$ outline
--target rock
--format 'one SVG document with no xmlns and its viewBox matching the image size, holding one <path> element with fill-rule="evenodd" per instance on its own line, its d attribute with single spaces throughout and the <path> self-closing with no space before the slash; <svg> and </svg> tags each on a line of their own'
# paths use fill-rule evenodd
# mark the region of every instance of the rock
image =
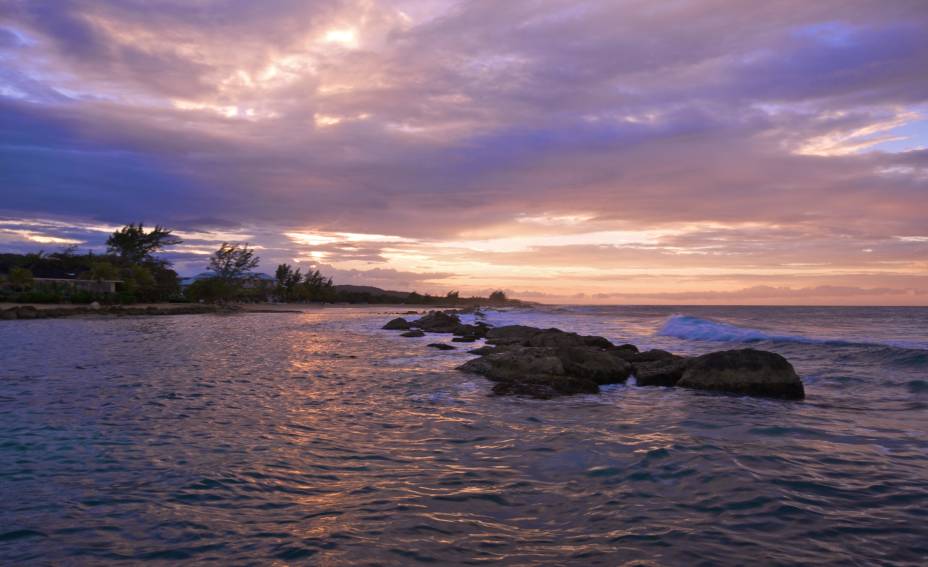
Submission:
<svg viewBox="0 0 928 567">
<path fill-rule="evenodd" d="M 458 369 L 465 371 L 480 374 L 492 380 L 501 381 L 525 380 L 535 376 L 562 376 L 566 374 L 562 362 L 555 354 L 552 349 L 532 348 L 523 347 L 490 354 L 467 362 Z"/>
<path fill-rule="evenodd" d="M 499 351 L 496 347 L 489 345 L 485 346 L 479 347 L 475 349 L 468 351 L 468 353 L 482 356 L 488 354 Z"/>
<path fill-rule="evenodd" d="M 612 343 L 603 337 L 595 336 L 585 336 L 574 333 L 566 332 L 556 328 L 542 329 L 526 326 L 513 325 L 489 329 L 486 334 L 487 341 L 492 344 L 505 345 L 517 344 L 523 346 L 564 348 L 574 346 L 586 346 L 602 348 L 613 348 Z"/>
<path fill-rule="evenodd" d="M 627 343 L 615 347 L 616 350 L 629 351 L 633 353 L 639 352 L 638 347 L 632 344 Z"/>
<path fill-rule="evenodd" d="M 632 365 L 625 361 L 595 347 L 570 347 L 558 351 L 558 357 L 561 361 L 567 374 L 576 377 L 589 379 L 600 385 L 624 382 L 632 374 Z"/>
<path fill-rule="evenodd" d="M 410 323 L 404 318 L 399 317 L 391 320 L 382 327 L 383 329 L 390 330 L 406 330 L 410 328 Z"/>
<path fill-rule="evenodd" d="M 593 381 L 563 377 L 548 377 L 542 380 L 529 379 L 524 381 L 506 381 L 495 384 L 492 390 L 495 395 L 509 395 L 524 396 L 539 399 L 550 399 L 559 395 L 593 394 L 598 393 L 599 389 Z"/>
<path fill-rule="evenodd" d="M 438 311 L 433 311 L 427 315 L 409 323 L 412 327 L 416 327 L 428 332 L 439 333 L 452 333 L 461 323 L 460 319 L 456 315 Z"/>
<path fill-rule="evenodd" d="M 575 333 L 569 333 L 553 328 L 551 329 L 541 330 L 523 341 L 524 346 L 562 348 L 585 345 L 584 338 Z"/>
<path fill-rule="evenodd" d="M 33 306 L 20 306 L 16 308 L 17 314 L 17 319 L 32 319 L 39 318 L 40 316 L 39 310 Z"/>
<path fill-rule="evenodd" d="M 471 360 L 458 368 L 463 371 L 480 374 L 491 380 L 505 383 L 494 388 L 494 392 L 501 394 L 527 395 L 540 398 L 581 393 L 594 393 L 598 391 L 598 385 L 622 382 L 631 374 L 632 368 L 630 364 L 597 347 L 581 346 L 571 346 L 562 348 L 548 347 L 526 347 L 509 345 L 488 350 L 477 349 L 478 353 L 487 352 L 484 356 Z"/>
<path fill-rule="evenodd" d="M 18 318 L 17 311 L 16 307 L 7 309 L 0 310 L 0 320 L 14 320 Z"/>
<path fill-rule="evenodd" d="M 619 357 L 634 364 L 638 363 L 642 363 L 673 359 L 675 355 L 667 351 L 659 349 L 654 349 L 642 352 L 636 350 L 624 349 L 614 349 L 610 351 L 612 355 Z"/>
<path fill-rule="evenodd" d="M 672 357 L 674 358 L 654 360 L 636 363 L 632 366 L 637 385 L 642 386 L 675 386 L 682 377 L 687 365 L 687 359 L 677 356 Z"/>
<path fill-rule="evenodd" d="M 520 343 L 526 340 L 533 335 L 541 331 L 540 329 L 534 327 L 519 325 L 510 325 L 506 326 L 491 328 L 487 333 L 487 342 L 495 344 L 501 344 Z"/>
<path fill-rule="evenodd" d="M 475 342 L 477 339 L 477 337 L 471 336 L 464 336 L 462 337 L 456 337 L 452 338 L 452 342 L 469 343 Z"/>
<path fill-rule="evenodd" d="M 458 336 L 462 336 L 477 337 L 479 332 L 485 334 L 485 331 L 483 331 L 476 326 L 467 324 L 460 324 L 452 331 L 454 335 Z"/>
<path fill-rule="evenodd" d="M 479 322 L 479 323 L 473 325 L 467 324 L 460 324 L 452 331 L 454 335 L 469 337 L 485 338 L 490 328 L 486 323 Z"/>
<path fill-rule="evenodd" d="M 752 349 L 739 349 L 709 353 L 690 360 L 681 378 L 676 385 L 680 387 L 792 399 L 804 399 L 804 388 L 801 380 L 790 363 L 779 354 Z"/>
<path fill-rule="evenodd" d="M 100 303 L 96 301 L 94 301 L 89 304 L 89 309 L 94 310 L 99 310 L 101 307 Z M 151 309 L 151 307 L 148 308 Z"/>
<path fill-rule="evenodd" d="M 422 331 L 417 329 L 416 329 L 401 333 L 400 337 L 422 337 L 426 335 L 427 334 Z"/>
<path fill-rule="evenodd" d="M 440 350 L 454 350 L 456 347 L 449 345 L 441 343 L 432 343 L 427 346 Z"/>
</svg>

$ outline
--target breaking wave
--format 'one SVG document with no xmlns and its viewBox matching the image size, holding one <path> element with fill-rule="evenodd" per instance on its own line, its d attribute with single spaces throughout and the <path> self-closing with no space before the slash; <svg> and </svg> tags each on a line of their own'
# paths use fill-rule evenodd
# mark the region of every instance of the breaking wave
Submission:
<svg viewBox="0 0 928 567">
<path fill-rule="evenodd" d="M 658 335 L 688 340 L 750 343 L 763 341 L 827 345 L 834 346 L 867 346 L 888 347 L 913 351 L 923 351 L 920 345 L 904 344 L 896 342 L 878 342 L 863 340 L 851 340 L 809 337 L 804 335 L 782 334 L 755 328 L 745 327 L 719 321 L 686 315 L 674 315 L 669 318 L 658 331 Z"/>
</svg>

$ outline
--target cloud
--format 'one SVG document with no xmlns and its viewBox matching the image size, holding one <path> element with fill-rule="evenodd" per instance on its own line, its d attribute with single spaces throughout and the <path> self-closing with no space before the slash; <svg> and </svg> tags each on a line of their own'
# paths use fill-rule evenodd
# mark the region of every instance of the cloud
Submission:
<svg viewBox="0 0 928 567">
<path fill-rule="evenodd" d="M 727 272 L 745 282 L 766 267 L 774 286 L 788 286 L 817 266 L 836 280 L 854 274 L 880 274 L 887 284 L 922 267 L 926 243 L 894 239 L 895 235 L 922 235 L 928 199 L 928 86 L 928 14 L 920 1 L 833 0 L 756 4 L 695 0 L 657 4 L 642 0 L 605 4 L 559 0 L 489 2 L 340 0 L 244 2 L 236 0 L 170 1 L 153 4 L 112 0 L 42 2 L 0 0 L 0 213 L 13 220 L 65 219 L 75 226 L 145 221 L 211 234 L 248 234 L 267 261 L 323 262 L 348 276 L 371 270 L 439 274 L 415 280 L 417 285 L 493 287 L 489 279 L 548 294 L 556 286 L 582 286 L 592 296 L 604 278 L 688 270 L 697 278 Z M 206 237 L 175 253 L 184 271 L 192 270 L 213 241 Z M 286 234 L 369 234 L 364 241 L 302 242 Z M 74 238 L 99 247 L 99 237 L 58 235 L 62 227 L 44 227 L 46 238 Z M 0 241 L 22 246 L 41 243 L 9 232 Z"/>
</svg>

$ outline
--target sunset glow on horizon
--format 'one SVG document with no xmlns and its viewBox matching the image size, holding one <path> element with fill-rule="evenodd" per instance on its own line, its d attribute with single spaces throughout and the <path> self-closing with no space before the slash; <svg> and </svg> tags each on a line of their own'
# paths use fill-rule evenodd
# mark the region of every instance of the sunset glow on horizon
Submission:
<svg viewBox="0 0 928 567">
<path fill-rule="evenodd" d="M 222 241 L 250 242 L 262 258 L 260 270 L 271 274 L 281 261 L 320 270 L 338 283 L 435 293 L 485 294 L 497 288 L 522 299 L 552 303 L 928 305 L 928 7 L 922 2 L 831 1 L 765 4 L 700 0 L 677 2 L 472 2 L 409 0 L 127 3 L 113 0 L 52 3 L 0 0 L 0 248 L 6 252 L 53 251 L 70 244 L 102 252 L 107 235 L 126 222 L 162 223 L 185 240 L 166 255 L 184 276 L 203 271 L 206 257 Z"/>
</svg>

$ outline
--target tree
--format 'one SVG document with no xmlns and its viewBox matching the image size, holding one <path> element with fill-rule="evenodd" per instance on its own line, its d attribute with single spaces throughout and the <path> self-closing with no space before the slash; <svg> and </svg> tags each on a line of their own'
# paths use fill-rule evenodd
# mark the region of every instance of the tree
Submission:
<svg viewBox="0 0 928 567">
<path fill-rule="evenodd" d="M 300 269 L 298 267 L 295 271 L 289 264 L 279 264 L 275 272 L 276 284 L 276 294 L 278 298 L 285 301 L 293 299 L 297 290 L 297 286 L 302 282 L 303 277 Z"/>
<path fill-rule="evenodd" d="M 85 272 L 83 275 L 84 278 L 98 281 L 111 280 L 115 280 L 119 278 L 119 272 L 111 263 L 102 261 L 92 263 L 89 271 Z"/>
<path fill-rule="evenodd" d="M 158 297 L 157 282 L 154 276 L 150 270 L 144 266 L 135 265 L 124 271 L 124 289 L 130 296 L 137 300 L 156 300 Z"/>
<path fill-rule="evenodd" d="M 173 246 L 183 243 L 181 239 L 173 235 L 171 230 L 167 229 L 160 225 L 156 225 L 151 231 L 146 232 L 141 222 L 136 225 L 130 223 L 112 234 L 106 241 L 108 253 L 116 254 L 122 259 L 131 263 L 151 262 L 155 260 L 153 255 L 168 246 Z"/>
<path fill-rule="evenodd" d="M 502 303 L 507 301 L 507 296 L 502 290 L 498 290 L 491 293 L 488 299 L 493 302 Z"/>
<path fill-rule="evenodd" d="M 300 298 L 309 301 L 331 301 L 335 299 L 336 293 L 332 279 L 324 277 L 319 270 L 307 272 L 299 289 Z"/>
<path fill-rule="evenodd" d="M 209 262 L 208 269 L 215 273 L 218 278 L 227 282 L 238 280 L 259 265 L 260 259 L 253 250 L 249 248 L 247 243 L 241 245 L 223 242 L 219 249 L 212 255 Z"/>
<path fill-rule="evenodd" d="M 235 291 L 231 283 L 217 278 L 209 278 L 199 280 L 191 284 L 187 289 L 185 293 L 186 297 L 192 301 L 209 303 L 222 302 L 234 295 Z"/>
<path fill-rule="evenodd" d="M 446 296 L 446 299 L 453 300 L 458 300 L 460 297 L 459 291 L 455 290 L 451 291 L 449 291 Z"/>
<path fill-rule="evenodd" d="M 20 267 L 14 267 L 10 269 L 9 276 L 9 284 L 20 291 L 31 288 L 34 282 L 33 273 L 28 269 Z"/>
</svg>

